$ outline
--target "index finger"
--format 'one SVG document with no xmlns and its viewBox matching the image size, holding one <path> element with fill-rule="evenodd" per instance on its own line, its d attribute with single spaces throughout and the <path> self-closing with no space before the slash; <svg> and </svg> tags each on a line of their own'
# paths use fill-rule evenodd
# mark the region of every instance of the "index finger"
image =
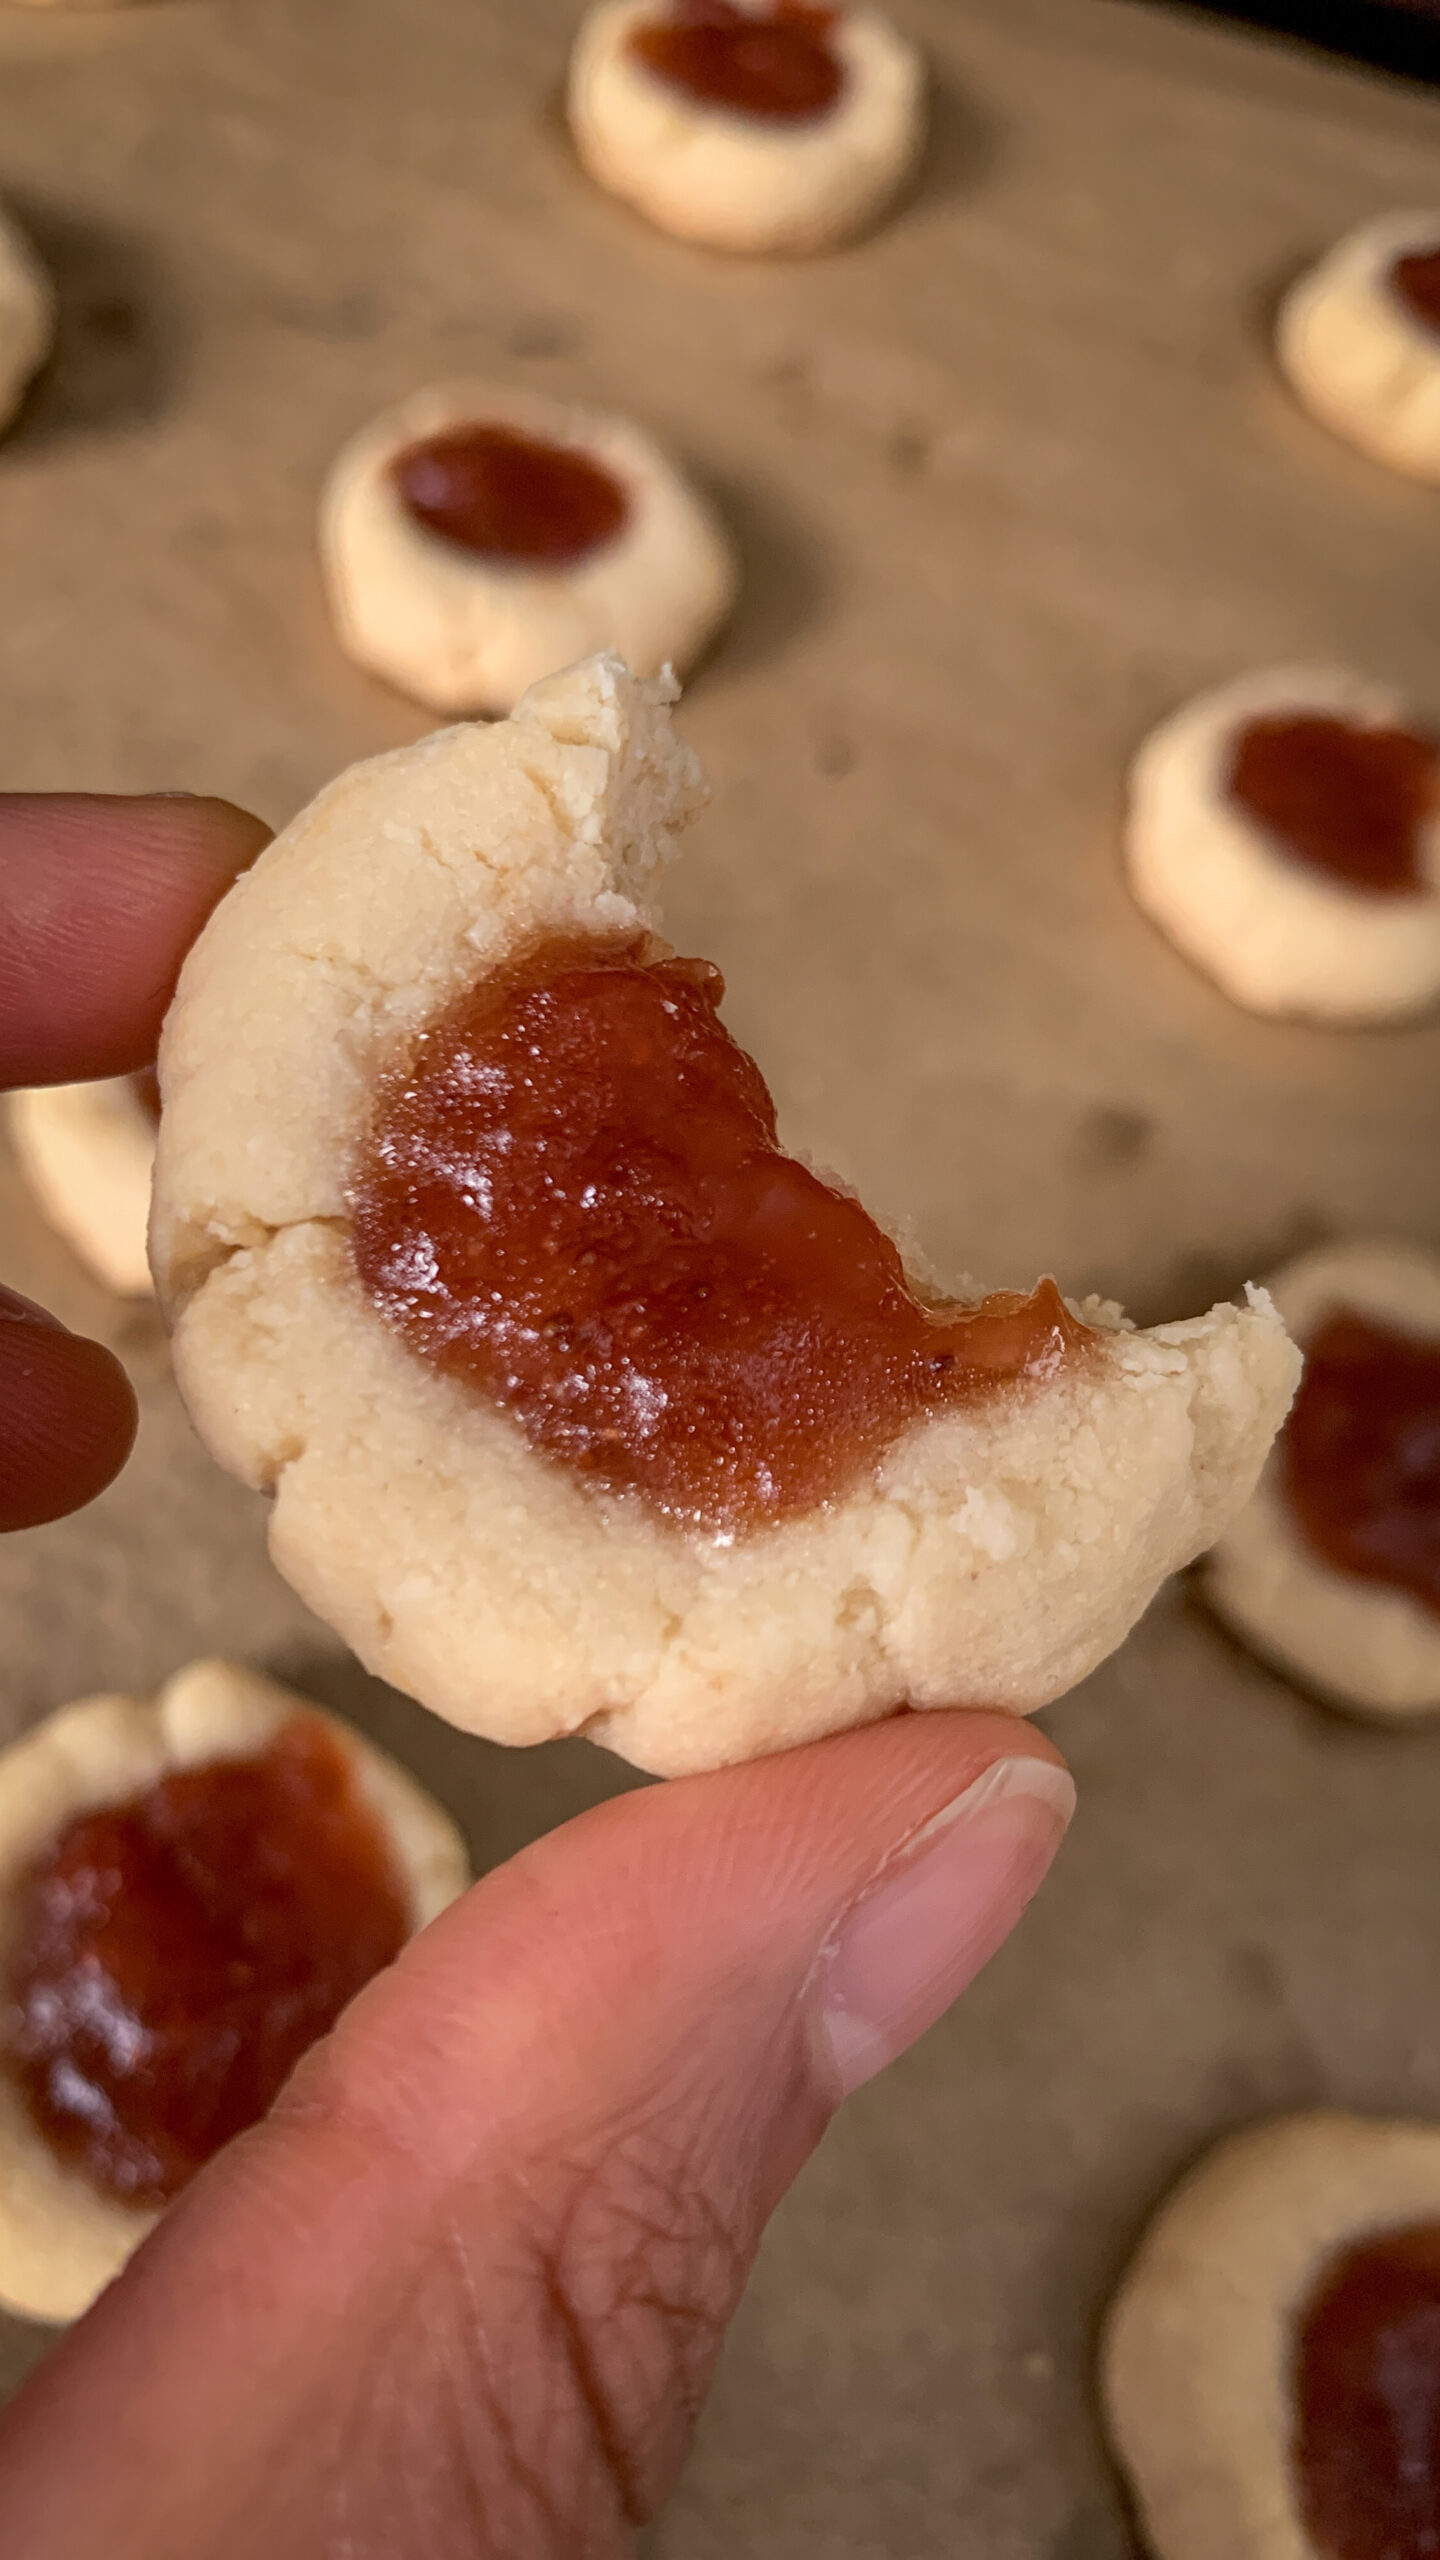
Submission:
<svg viewBox="0 0 1440 2560">
<path fill-rule="evenodd" d="M 16 795 L 0 795 L 0 1085 L 77 1081 L 125 1074 L 151 1061 L 183 957 L 219 898 L 268 841 L 270 831 L 256 818 L 222 800 L 186 796 Z"/>
</svg>

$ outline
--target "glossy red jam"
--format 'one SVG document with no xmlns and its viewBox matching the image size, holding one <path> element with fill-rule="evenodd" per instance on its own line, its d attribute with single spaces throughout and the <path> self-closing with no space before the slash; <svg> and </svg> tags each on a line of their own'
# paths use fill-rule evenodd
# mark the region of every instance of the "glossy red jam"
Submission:
<svg viewBox="0 0 1440 2560">
<path fill-rule="evenodd" d="M 1435 2560 L 1440 2551 L 1440 2226 L 1426 2224 L 1377 2235 L 1353 2244 L 1328 2266 L 1297 2323 L 1293 2368 L 1294 2424 L 1292 2463 L 1301 2513 L 1315 2550 L 1329 2560 Z"/>
<path fill-rule="evenodd" d="M 390 465 L 392 480 L 409 513 L 435 535 L 471 554 L 501 563 L 557 568 L 574 565 L 612 541 L 626 525 L 630 510 L 627 492 L 610 472 L 579 449 L 530 437 L 502 424 L 471 423 L 454 426 L 408 447 Z"/>
<path fill-rule="evenodd" d="M 1335 718 L 1296 715 L 1250 722 L 1237 739 L 1229 781 L 1230 796 L 1295 858 L 1345 886 L 1381 896 L 1413 894 L 1427 887 L 1420 833 L 1436 813 L 1440 760 L 1434 741 L 1400 728 L 1359 728 Z"/>
<path fill-rule="evenodd" d="M 371 1138 L 352 1187 L 353 1250 L 375 1305 L 414 1350 L 512 1413 L 533 1444 L 610 1489 L 632 1489 L 669 1512 L 731 1531 L 837 1497 L 916 1417 L 1055 1370 L 1089 1337 L 1046 1281 L 1029 1298 L 1001 1293 L 973 1309 L 922 1303 L 906 1282 L 899 1254 L 856 1200 L 778 1150 L 773 1104 L 757 1069 L 719 1022 L 720 973 L 637 940 L 551 944 L 457 1003 L 379 1094 Z"/>
<path fill-rule="evenodd" d="M 832 41 L 838 11 L 803 0 L 772 0 L 755 7 L 738 6 L 735 0 L 674 0 L 664 14 L 640 24 L 629 37 L 630 50 L 650 71 L 697 102 L 768 122 L 797 123 L 819 119 L 834 107 L 845 85 L 845 70 Z"/>
<path fill-rule="evenodd" d="M 1281 1460 L 1288 1501 L 1307 1540 L 1323 1559 L 1341 1572 L 1399 1587 L 1433 1610 L 1440 1611 L 1440 1346 L 1350 1312 L 1337 1312 L 1324 1320 L 1307 1347 L 1302 1382 L 1282 1437 Z"/>
<path fill-rule="evenodd" d="M 368 1979 L 397 1954 L 408 1933 L 408 1897 L 379 1824 L 359 1794 L 345 1756 L 319 1719 L 297 1715 L 259 1755 L 173 1772 L 130 1800 L 76 1817 L 41 1857 L 28 1879 L 8 1968 L 8 2064 L 48 2142 L 104 2193 L 142 2205 L 168 2201 L 220 2146 L 263 2116 L 297 2061 Z"/>
<path fill-rule="evenodd" d="M 1395 260 L 1389 272 L 1391 288 L 1413 316 L 1429 329 L 1440 333 L 1440 245 L 1432 249 L 1409 253 Z"/>
</svg>

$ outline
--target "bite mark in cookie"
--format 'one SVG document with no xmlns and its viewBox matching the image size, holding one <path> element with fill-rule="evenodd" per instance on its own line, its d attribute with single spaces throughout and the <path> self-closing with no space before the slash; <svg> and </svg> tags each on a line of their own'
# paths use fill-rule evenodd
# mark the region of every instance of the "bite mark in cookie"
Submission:
<svg viewBox="0 0 1440 2560">
<path fill-rule="evenodd" d="M 466 995 L 421 1037 L 383 1085 L 350 1196 L 356 1266 L 377 1307 L 417 1353 L 515 1416 L 531 1442 L 612 1491 L 633 1490 L 668 1514 L 732 1533 L 839 1498 L 911 1421 L 1005 1386 L 1052 1376 L 1091 1339 L 1048 1280 L 1028 1297 L 1002 1292 L 970 1307 L 914 1294 L 898 1251 L 854 1198 L 779 1149 L 773 1104 L 757 1069 L 720 1024 L 721 973 L 636 936 L 543 944 Z"/>
<path fill-rule="evenodd" d="M 1141 1335 L 1105 1304 L 936 1292 L 846 1196 L 782 1154 L 758 1073 L 716 1022 L 706 966 L 639 957 L 657 928 L 655 881 L 704 789 L 669 720 L 669 692 L 602 658 L 539 685 L 504 725 L 453 730 L 343 775 L 263 856 L 217 911 L 187 961 L 161 1051 L 166 1093 L 152 1243 L 182 1394 L 220 1461 L 275 1494 L 270 1543 L 281 1569 L 370 1665 L 457 1723 L 517 1742 L 582 1728 L 656 1771 L 712 1766 L 911 1706 L 977 1701 L 1026 1712 L 1078 1677 L 1120 1639 L 1167 1572 L 1202 1548 L 1245 1496 L 1293 1389 L 1296 1356 L 1263 1299 Z M 427 1132 L 411 1118 L 406 1073 L 430 1034 L 444 1076 L 500 1095 L 499 1118 L 442 1132 L 443 1186 L 465 1210 L 457 1259 L 386 1185 L 428 1185 Z M 432 1323 L 476 1337 L 464 1301 L 474 1281 L 488 1365 L 514 1324 L 517 1356 L 499 1385 L 449 1373 L 408 1337 Z M 577 942 L 635 953 L 619 974 L 578 972 L 567 1063 L 546 972 L 524 983 L 535 954 Z M 898 1326 L 910 1382 L 847 1442 L 851 1393 L 877 1309 L 882 1380 Z M 356 1216 L 373 1179 L 387 1195 L 371 1275 L 396 1251 L 399 1297 L 383 1313 L 355 1260 Z M 521 1225 L 487 1233 L 477 1208 L 514 1147 Z M 676 1377 L 716 1403 L 647 1441 L 655 1399 Z M 763 1393 L 748 1420 L 727 1383 L 753 1317 Z M 912 1399 L 928 1354 L 953 1350 L 963 1393 Z M 676 1057 L 724 1104 L 690 1127 Z M 717 1348 L 703 1292 L 719 1279 L 734 1316 Z M 601 982 L 622 999 L 600 1040 L 587 1005 Z M 665 1036 L 614 1079 L 628 1042 L 651 1041 L 657 997 Z M 601 1453 L 628 1382 L 641 1408 Z M 647 1444 L 675 1474 L 640 1490 Z M 622 1114 L 604 1158 L 607 1079 Z M 658 1308 L 667 1373 L 647 1369 Z M 564 1450 L 568 1415 L 595 1465 Z M 777 1499 L 755 1497 L 773 1461 Z M 785 1378 L 795 1326 L 805 1355 Z"/>
</svg>

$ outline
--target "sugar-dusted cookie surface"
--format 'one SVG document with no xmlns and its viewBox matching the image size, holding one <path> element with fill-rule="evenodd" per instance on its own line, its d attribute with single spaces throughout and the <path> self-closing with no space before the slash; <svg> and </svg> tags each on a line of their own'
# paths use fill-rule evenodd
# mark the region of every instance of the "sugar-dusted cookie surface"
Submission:
<svg viewBox="0 0 1440 2560">
<path fill-rule="evenodd" d="M 812 0 L 598 0 L 579 26 L 568 75 L 568 114 L 579 157 L 592 178 L 662 228 L 708 247 L 757 254 L 803 254 L 831 248 L 871 222 L 896 192 L 918 157 L 925 133 L 925 72 L 919 53 L 881 13 L 869 7 L 812 5 Z"/>
<path fill-rule="evenodd" d="M 381 1312 L 358 1267 L 353 1202 L 381 1087 L 431 1027 L 545 938 L 625 936 L 653 928 L 658 876 L 704 788 L 671 724 L 666 691 L 601 658 L 537 686 L 503 726 L 454 729 L 344 774 L 278 838 L 217 911 L 188 959 L 161 1046 L 162 1118 L 151 1250 L 182 1390 L 200 1432 L 223 1465 L 274 1494 L 271 1548 L 282 1571 L 369 1665 L 454 1722 L 515 1743 L 584 1730 L 661 1773 L 715 1765 L 871 1719 L 896 1708 L 973 1701 L 1023 1713 L 1054 1697 L 1117 1644 L 1165 1576 L 1211 1542 L 1249 1492 L 1296 1381 L 1297 1356 L 1266 1299 L 1140 1334 L 1108 1306 L 1057 1317 L 1081 1347 L 912 1420 L 822 1501 L 739 1528 L 683 1518 L 535 1446 L 515 1414 L 425 1357 Z M 582 1421 L 593 1389 L 582 1350 L 569 1383 Z M 407 1248 L 401 1280 L 424 1282 L 427 1254 Z"/>
</svg>

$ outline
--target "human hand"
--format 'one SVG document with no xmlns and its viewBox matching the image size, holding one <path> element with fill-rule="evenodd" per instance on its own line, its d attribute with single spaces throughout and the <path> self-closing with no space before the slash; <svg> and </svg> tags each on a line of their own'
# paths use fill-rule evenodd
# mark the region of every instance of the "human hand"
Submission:
<svg viewBox="0 0 1440 2560">
<path fill-rule="evenodd" d="M 0 2426 L 0 2508 L 6 2548 L 47 2560 L 492 2560 L 613 2560 L 673 2484 L 764 2223 L 846 2093 L 903 2050 L 969 1982 L 1021 1914 L 1062 1836 L 1072 1791 L 1054 1750 L 1030 1728 L 994 1714 L 913 1714 L 751 1765 L 624 1795 L 548 1836 L 474 1887 L 371 1984 L 298 2071 L 268 2120 L 215 2159 L 11 2406 Z M 186 944 L 265 831 L 220 802 L 0 801 L 0 1069 L 11 1082 L 122 1073 L 146 1062 Z M 0 1307 L 0 1522 L 46 1518 L 91 1497 L 124 1460 L 134 1401 L 111 1355 L 10 1304 Z"/>
</svg>

